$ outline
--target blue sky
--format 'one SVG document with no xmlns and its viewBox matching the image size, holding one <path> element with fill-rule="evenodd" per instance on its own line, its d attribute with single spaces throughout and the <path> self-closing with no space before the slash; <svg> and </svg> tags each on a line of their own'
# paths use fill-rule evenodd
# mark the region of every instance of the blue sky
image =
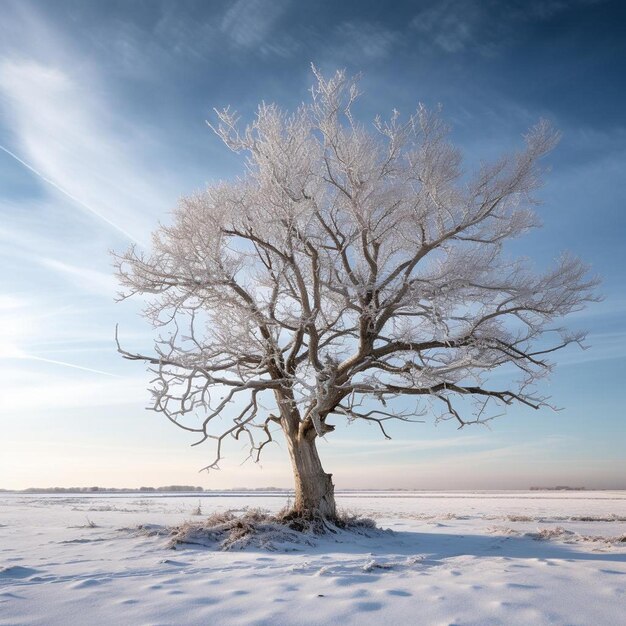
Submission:
<svg viewBox="0 0 626 626">
<path fill-rule="evenodd" d="M 590 350 L 561 352 L 555 374 L 543 387 L 564 410 L 557 413 L 514 408 L 490 427 L 456 430 L 453 423 L 398 425 L 390 443 L 366 425 L 341 428 L 320 449 L 338 487 L 385 488 L 513 488 L 559 484 L 626 488 L 626 416 L 621 393 L 626 370 L 626 227 L 625 24 L 626 4 L 618 2 L 560 0 L 505 2 L 297 2 L 293 0 L 239 0 L 235 2 L 72 1 L 1 1 L 0 40 L 0 488 L 67 485 L 135 486 L 180 483 L 216 488 L 291 484 L 285 446 L 273 448 L 261 465 L 239 465 L 245 455 L 234 445 L 220 472 L 196 473 L 212 455 L 158 415 L 144 410 L 148 377 L 141 365 L 121 360 L 112 339 L 117 321 L 127 347 L 147 349 L 151 330 L 138 316 L 140 303 L 114 303 L 116 288 L 108 250 L 123 250 L 132 239 L 143 245 L 180 196 L 242 171 L 242 161 L 223 146 L 204 124 L 212 108 L 230 104 L 247 117 L 262 99 L 292 108 L 308 96 L 311 61 L 327 72 L 339 68 L 363 73 L 358 114 L 363 121 L 396 108 L 408 115 L 420 101 L 442 107 L 469 165 L 520 145 L 520 135 L 540 117 L 548 117 L 563 133 L 562 142 L 549 159 L 552 169 L 540 194 L 543 228 L 515 243 L 514 250 L 546 266 L 564 249 L 581 256 L 603 280 L 604 301 L 571 318 L 571 327 L 588 329 Z"/>
</svg>

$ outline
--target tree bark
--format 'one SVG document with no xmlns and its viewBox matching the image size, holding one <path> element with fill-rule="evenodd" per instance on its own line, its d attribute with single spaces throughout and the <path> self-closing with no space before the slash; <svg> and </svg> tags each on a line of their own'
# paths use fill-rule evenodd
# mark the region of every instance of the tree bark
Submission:
<svg viewBox="0 0 626 626">
<path fill-rule="evenodd" d="M 314 432 L 310 430 L 306 433 L 286 434 L 294 474 L 295 486 L 295 501 L 293 512 L 308 518 L 320 518 L 330 520 L 336 520 L 336 508 L 332 475 L 324 471 L 316 446 L 316 438 Z"/>
</svg>

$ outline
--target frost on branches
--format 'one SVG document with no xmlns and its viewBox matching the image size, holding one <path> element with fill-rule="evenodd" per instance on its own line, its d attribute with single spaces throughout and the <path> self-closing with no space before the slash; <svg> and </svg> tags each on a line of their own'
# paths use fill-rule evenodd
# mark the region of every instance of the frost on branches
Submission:
<svg viewBox="0 0 626 626">
<path fill-rule="evenodd" d="M 316 439 L 333 431 L 338 420 L 365 420 L 376 423 L 386 438 L 389 420 L 411 421 L 427 411 L 462 425 L 490 420 L 502 406 L 520 403 L 539 410 L 548 400 L 537 392 L 535 383 L 551 371 L 550 354 L 584 338 L 559 327 L 559 319 L 592 300 L 596 280 L 587 278 L 585 265 L 566 254 L 545 274 L 534 273 L 525 259 L 510 259 L 502 252 L 505 242 L 537 226 L 532 195 L 540 183 L 539 161 L 556 143 L 558 136 L 543 120 L 527 133 L 524 148 L 470 174 L 462 169 L 459 151 L 448 140 L 448 128 L 436 113 L 421 107 L 405 121 L 396 111 L 387 122 L 377 118 L 370 127 L 355 120 L 351 108 L 359 94 L 355 82 L 339 71 L 328 81 L 314 69 L 316 80 L 311 100 L 292 113 L 262 103 L 253 122 L 243 128 L 232 110 L 219 111 L 211 127 L 230 149 L 247 157 L 244 177 L 216 185 L 181 200 L 171 225 L 156 229 L 150 255 L 131 248 L 116 260 L 124 297 L 147 293 L 146 318 L 164 330 L 151 356 L 118 349 L 126 358 L 148 362 L 155 375 L 153 408 L 181 427 L 216 443 L 216 456 L 206 469 L 218 467 L 225 437 L 246 438 L 255 461 L 281 429 L 288 445 L 296 483 L 294 514 L 332 519 L 336 517 L 332 478 L 323 471 L 316 448 Z M 503 367 L 516 372 L 505 386 L 490 382 L 490 374 Z M 226 429 L 214 419 L 229 416 Z"/>
</svg>

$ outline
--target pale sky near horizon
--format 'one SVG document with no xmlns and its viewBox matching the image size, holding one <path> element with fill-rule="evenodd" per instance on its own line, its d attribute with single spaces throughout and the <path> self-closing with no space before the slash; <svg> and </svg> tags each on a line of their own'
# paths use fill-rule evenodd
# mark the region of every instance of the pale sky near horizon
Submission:
<svg viewBox="0 0 626 626">
<path fill-rule="evenodd" d="M 159 221 L 166 221 L 179 196 L 243 172 L 242 160 L 225 148 L 204 124 L 212 108 L 230 104 L 248 118 L 262 99 L 292 108 L 308 96 L 311 61 L 327 72 L 339 67 L 363 74 L 358 114 L 363 121 L 396 108 L 408 115 L 418 103 L 441 104 L 469 166 L 521 145 L 521 133 L 543 116 L 563 132 L 561 144 L 549 158 L 551 170 L 539 195 L 543 228 L 516 242 L 514 250 L 546 266 L 565 249 L 583 258 L 602 279 L 604 300 L 571 317 L 570 327 L 588 329 L 588 350 L 569 349 L 555 355 L 556 372 L 542 387 L 563 410 L 557 413 L 514 408 L 487 428 L 457 429 L 453 422 L 391 426 L 392 441 L 382 440 L 374 427 L 341 424 L 321 447 L 322 460 L 339 488 L 496 489 L 562 484 L 595 488 L 626 488 L 626 415 L 621 392 L 626 372 L 626 230 L 625 23 L 626 4 L 587 0 L 363 2 L 298 2 L 294 0 L 181 1 L 0 1 L 0 488 L 193 484 L 207 488 L 291 486 L 291 474 L 285 446 L 274 446 L 260 465 L 245 463 L 239 444 L 230 446 L 221 472 L 197 473 L 213 455 L 208 446 L 188 447 L 195 439 L 146 409 L 148 376 L 141 364 L 124 361 L 114 350 L 115 323 L 127 348 L 148 350 L 152 331 L 138 315 L 141 303 L 114 303 L 116 289 L 109 250 L 123 251 L 133 240 L 145 246 Z"/>
</svg>

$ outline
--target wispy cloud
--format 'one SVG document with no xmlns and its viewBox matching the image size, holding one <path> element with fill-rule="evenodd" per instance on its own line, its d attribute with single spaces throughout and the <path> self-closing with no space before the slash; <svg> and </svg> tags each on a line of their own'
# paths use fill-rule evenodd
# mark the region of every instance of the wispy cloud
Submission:
<svg viewBox="0 0 626 626">
<path fill-rule="evenodd" d="M 558 360 L 559 365 L 578 365 L 595 361 L 626 358 L 626 331 L 615 331 L 617 332 L 591 333 L 587 338 L 586 343 L 589 347 L 585 350 L 570 350 L 564 353 Z"/>
<path fill-rule="evenodd" d="M 66 71 L 30 61 L 6 60 L 0 64 L 0 93 L 3 97 L 6 125 L 12 129 L 16 148 L 2 147 L 3 151 L 72 201 L 71 205 L 99 219 L 134 241 L 142 241 L 149 230 L 155 215 L 163 214 L 168 206 L 155 180 L 128 142 L 137 131 L 110 115 L 111 107 L 93 98 L 93 87 L 75 79 Z"/>
<path fill-rule="evenodd" d="M 385 488 L 390 485 L 406 488 L 441 489 L 500 488 L 527 488 L 534 484 L 551 483 L 555 474 L 545 474 L 546 467 L 564 455 L 576 440 L 573 436 L 555 435 L 532 441 L 509 443 L 495 437 L 485 441 L 481 449 L 464 450 L 454 446 L 447 451 L 443 449 L 436 455 L 423 458 L 418 455 L 413 458 L 398 454 L 373 459 L 368 465 L 368 485 L 363 485 L 363 473 L 355 469 L 355 463 L 350 459 L 344 464 L 340 458 L 334 460 L 337 473 L 344 485 L 374 488 Z M 577 472 L 564 481 L 580 480 L 579 475 L 584 473 L 589 465 L 576 468 Z"/>
<path fill-rule="evenodd" d="M 14 387 L 11 394 L 1 394 L 0 399 L 0 410 L 3 414 L 30 413 L 42 410 L 50 412 L 74 408 L 117 406 L 125 404 L 132 404 L 138 407 L 146 405 L 145 379 L 127 377 L 122 380 L 82 380 L 57 377 L 49 377 L 34 384 L 24 381 Z"/>
<path fill-rule="evenodd" d="M 221 31 L 229 36 L 232 42 L 236 45 L 247 49 L 257 47 L 264 42 L 271 33 L 275 25 L 289 4 L 288 0 L 237 0 L 224 14 L 221 24 Z"/>
<path fill-rule="evenodd" d="M 102 315 L 102 307 L 88 299 L 82 306 L 75 301 L 66 304 L 63 299 L 52 300 L 49 296 L 31 294 L 27 297 L 7 294 L 0 297 L 0 361 L 12 360 L 11 368 L 18 380 L 22 378 L 29 380 L 33 378 L 28 369 L 28 362 L 37 361 L 61 367 L 71 367 L 104 374 L 114 373 L 119 364 L 115 349 L 114 334 L 115 317 Z M 125 324 L 125 337 L 143 345 L 150 342 L 150 335 L 145 332 L 137 332 L 132 321 Z M 14 385 L 9 385 L 7 395 L 14 393 Z M 74 355 L 68 359 L 67 354 Z"/>
<path fill-rule="evenodd" d="M 419 47 L 423 52 L 427 50 L 455 54 L 472 49 L 486 56 L 491 56 L 518 39 L 521 26 L 529 23 L 546 21 L 579 5 L 588 4 L 591 0 L 523 0 L 503 3 L 496 0 L 443 0 L 429 3 L 418 11 L 410 22 L 410 27 L 420 36 Z"/>
<path fill-rule="evenodd" d="M 20 158 L 10 150 L 4 146 L 0 145 L 0 149 L 37 176 L 47 183 L 51 185 L 74 202 L 106 223 L 117 230 L 122 234 L 135 243 L 140 243 L 136 238 L 96 209 L 88 205 L 53 181 L 45 176 L 40 172 Z"/>
<path fill-rule="evenodd" d="M 41 258 L 39 262 L 45 267 L 50 269 L 58 273 L 80 289 L 109 299 L 113 298 L 118 288 L 116 280 L 112 273 L 106 273 L 96 270 L 66 263 L 55 259 L 47 258 Z"/>
<path fill-rule="evenodd" d="M 22 297 L 18 295 L 10 294 L 0 294 L 0 312 L 12 310 L 22 308 L 27 306 L 27 301 Z"/>
<path fill-rule="evenodd" d="M 323 445 L 328 454 L 339 453 L 342 458 L 346 456 L 363 456 L 380 455 L 387 456 L 391 454 L 432 451 L 444 451 L 448 449 L 453 449 L 480 446 L 490 443 L 493 445 L 493 437 L 487 437 L 479 435 L 448 437 L 436 439 L 415 439 L 409 440 L 402 438 L 387 440 L 382 438 L 375 441 L 365 441 L 361 439 L 341 439 L 335 440 L 330 437 L 325 440 Z"/>
<path fill-rule="evenodd" d="M 390 56 L 394 47 L 401 38 L 400 34 L 382 25 L 361 20 L 354 20 L 339 23 L 332 32 L 332 39 L 328 43 L 328 56 L 332 58 L 335 63 L 352 63 L 360 66 L 364 63 L 384 59 Z"/>
<path fill-rule="evenodd" d="M 411 22 L 411 26 L 416 32 L 433 46 L 445 52 L 450 53 L 460 52 L 474 42 L 477 27 L 481 21 L 481 8 L 474 3 L 462 3 L 449 0 L 437 3 L 418 12 Z"/>
</svg>

